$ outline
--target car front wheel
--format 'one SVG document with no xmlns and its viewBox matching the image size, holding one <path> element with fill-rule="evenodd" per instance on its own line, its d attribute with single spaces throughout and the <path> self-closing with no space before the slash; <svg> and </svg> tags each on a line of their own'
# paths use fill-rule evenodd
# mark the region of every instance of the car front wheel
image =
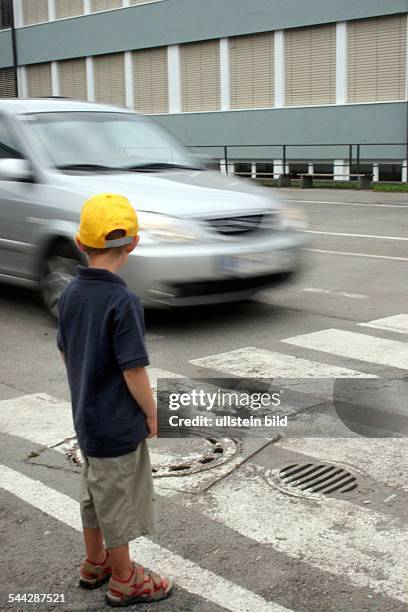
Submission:
<svg viewBox="0 0 408 612">
<path fill-rule="evenodd" d="M 40 290 L 44 305 L 48 311 L 53 317 L 58 318 L 58 304 L 60 296 L 66 287 L 77 275 L 77 265 L 85 263 L 81 259 L 79 253 L 73 245 L 64 242 L 60 242 L 55 245 L 48 254 L 45 260 L 42 274 L 40 280 Z"/>
</svg>

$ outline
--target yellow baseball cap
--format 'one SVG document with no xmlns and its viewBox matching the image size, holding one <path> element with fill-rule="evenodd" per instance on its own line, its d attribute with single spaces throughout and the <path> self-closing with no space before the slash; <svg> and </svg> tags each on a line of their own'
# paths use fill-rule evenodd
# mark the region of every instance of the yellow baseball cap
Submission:
<svg viewBox="0 0 408 612">
<path fill-rule="evenodd" d="M 82 244 L 86 246 L 100 249 L 123 246 L 132 242 L 132 238 L 138 234 L 139 227 L 136 212 L 128 199 L 121 195 L 110 193 L 103 193 L 92 197 L 85 202 L 82 208 L 81 214 L 79 231 L 77 237 Z M 120 229 L 126 232 L 125 236 L 112 240 L 106 240 L 106 237 L 111 231 Z"/>
</svg>

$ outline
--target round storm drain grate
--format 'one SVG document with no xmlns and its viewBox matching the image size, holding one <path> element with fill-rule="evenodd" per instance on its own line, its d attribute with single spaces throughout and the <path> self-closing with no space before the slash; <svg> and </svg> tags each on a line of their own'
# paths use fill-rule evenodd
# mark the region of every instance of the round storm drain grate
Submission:
<svg viewBox="0 0 408 612">
<path fill-rule="evenodd" d="M 282 468 L 279 472 L 279 478 L 282 483 L 288 487 L 296 488 L 299 492 L 318 493 L 328 495 L 346 493 L 355 490 L 358 485 L 357 477 L 343 467 L 327 464 L 316 464 L 308 463 L 306 464 L 295 464 Z"/>
</svg>

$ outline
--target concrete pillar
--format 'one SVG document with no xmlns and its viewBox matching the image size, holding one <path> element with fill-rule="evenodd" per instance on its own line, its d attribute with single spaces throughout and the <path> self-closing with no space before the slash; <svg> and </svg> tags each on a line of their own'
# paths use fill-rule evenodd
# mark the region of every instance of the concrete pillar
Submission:
<svg viewBox="0 0 408 612">
<path fill-rule="evenodd" d="M 408 181 L 407 164 L 407 160 L 403 160 L 402 162 L 401 171 L 401 182 L 406 182 Z"/>
<path fill-rule="evenodd" d="M 334 180 L 341 181 L 350 181 L 350 169 L 349 164 L 346 160 L 340 159 L 336 159 L 338 160 L 334 160 L 333 168 Z"/>
<path fill-rule="evenodd" d="M 379 163 L 373 163 L 373 182 L 379 182 Z"/>
<path fill-rule="evenodd" d="M 228 162 L 228 174 L 231 176 L 235 174 L 235 163 L 231 162 Z"/>
<path fill-rule="evenodd" d="M 54 21 L 56 18 L 55 4 L 55 0 L 48 0 L 48 21 Z"/>
<path fill-rule="evenodd" d="M 251 177 L 252 179 L 256 179 L 257 177 L 257 173 L 256 164 L 257 163 L 253 162 L 251 164 Z"/>
<path fill-rule="evenodd" d="M 18 86 L 19 96 L 20 98 L 28 97 L 28 91 L 26 74 L 26 70 L 25 66 L 19 66 L 17 69 Z"/>
<path fill-rule="evenodd" d="M 227 175 L 226 174 L 226 168 L 225 159 L 220 159 L 220 170 L 221 174 Z"/>
<path fill-rule="evenodd" d="M 274 78 L 275 100 L 275 107 L 278 108 L 285 106 L 285 62 L 284 39 L 284 31 L 280 30 L 274 31 Z"/>
<path fill-rule="evenodd" d="M 347 26 L 346 22 L 338 22 L 336 25 L 336 104 L 345 104 L 347 99 Z"/>
<path fill-rule="evenodd" d="M 168 87 L 169 109 L 169 113 L 178 113 L 182 111 L 181 88 L 181 76 L 180 53 L 180 49 L 179 45 L 170 45 L 168 48 Z"/>
<path fill-rule="evenodd" d="M 133 61 L 133 55 L 131 51 L 126 51 L 124 54 L 125 76 L 125 91 L 126 107 L 134 109 L 134 81 L 133 74 L 134 76 Z"/>
<path fill-rule="evenodd" d="M 52 60 L 51 65 L 51 84 L 52 96 L 56 96 L 56 97 L 60 95 L 59 74 L 59 69 L 58 62 Z"/>
<path fill-rule="evenodd" d="M 273 177 L 274 179 L 278 179 L 280 175 L 284 174 L 283 164 L 283 160 L 281 159 L 277 159 L 273 161 Z"/>
<path fill-rule="evenodd" d="M 219 47 L 220 57 L 220 88 L 221 110 L 230 110 L 230 79 L 229 68 L 230 64 L 229 57 L 229 38 L 221 38 Z"/>
<path fill-rule="evenodd" d="M 23 26 L 23 13 L 22 0 L 14 0 L 13 5 L 14 19 L 15 27 L 19 28 Z"/>
<path fill-rule="evenodd" d="M 308 163 L 308 174 L 313 174 L 314 172 L 314 163 Z"/>
<path fill-rule="evenodd" d="M 87 101 L 91 102 L 95 101 L 95 91 L 94 72 L 93 57 L 89 56 L 91 57 L 86 57 L 86 73 L 87 81 L 86 79 L 87 87 Z"/>
</svg>

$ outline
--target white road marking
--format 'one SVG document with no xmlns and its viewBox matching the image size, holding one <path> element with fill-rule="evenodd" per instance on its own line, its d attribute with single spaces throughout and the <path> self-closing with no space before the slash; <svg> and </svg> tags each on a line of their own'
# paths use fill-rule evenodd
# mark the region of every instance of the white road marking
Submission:
<svg viewBox="0 0 408 612">
<path fill-rule="evenodd" d="M 45 394 L 33 394 L 0 401 L 0 432 L 19 437 L 44 447 L 50 447 L 61 454 L 65 454 L 71 440 L 76 438 L 73 426 L 71 404 Z M 209 470 L 205 470 L 182 478 L 176 478 L 160 476 L 155 485 L 162 495 L 183 492 L 197 493 L 234 469 L 244 460 L 239 454 L 231 460 Z M 157 438 L 149 442 L 152 463 L 162 465 L 168 463 L 171 458 L 174 463 L 176 455 L 180 456 L 180 445 L 177 440 L 165 440 Z M 161 377 L 169 378 L 172 373 L 167 371 L 156 369 L 152 378 Z M 174 453 L 169 455 L 169 450 L 174 446 Z"/>
<path fill-rule="evenodd" d="M 408 314 L 399 314 L 393 316 L 358 324 L 359 326 L 380 329 L 399 333 L 408 334 Z"/>
<path fill-rule="evenodd" d="M 51 446 L 69 437 L 75 436 L 72 417 L 72 412 L 70 403 L 59 400 L 47 394 L 38 393 L 0 401 L 0 433 L 6 433 L 24 438 L 32 442 L 45 446 Z"/>
<path fill-rule="evenodd" d="M 372 378 L 372 376 L 355 370 L 320 363 L 281 353 L 254 347 L 247 347 L 192 360 L 188 363 L 198 366 L 207 368 L 242 377 L 277 378 L 346 378 L 353 377 Z"/>
<path fill-rule="evenodd" d="M 365 299 L 369 297 L 368 295 L 360 294 L 356 293 L 342 292 L 338 292 L 327 289 L 321 288 L 309 287 L 307 288 L 303 288 L 302 291 L 312 293 L 330 295 L 336 297 L 345 297 L 353 299 Z"/>
<path fill-rule="evenodd" d="M 383 235 L 371 235 L 350 233 L 332 232 L 313 230 L 302 230 L 307 233 L 331 236 L 344 237 L 354 237 L 372 239 L 386 240 L 403 241 L 408 241 L 408 237 L 385 236 Z"/>
<path fill-rule="evenodd" d="M 287 199 L 283 201 L 307 204 L 337 205 L 337 204 L 350 206 L 361 207 L 376 207 L 387 208 L 408 209 L 408 205 L 388 204 L 361 203 L 348 202 L 338 201 L 323 201 L 303 200 Z"/>
<path fill-rule="evenodd" d="M 403 261 L 408 261 L 408 257 L 387 256 L 383 255 L 369 254 L 363 253 L 349 252 L 330 250 L 320 249 L 306 248 L 302 248 L 302 250 L 312 252 L 328 254 L 340 255 L 360 257 L 367 258 L 371 258 L 388 260 Z"/>
<path fill-rule="evenodd" d="M 408 369 L 408 343 L 399 341 L 380 338 L 354 332 L 336 329 L 326 329 L 320 331 L 288 338 L 282 340 L 284 343 L 335 355 L 401 369 Z"/>
<path fill-rule="evenodd" d="M 236 612 L 250 612 L 254 610 L 261 612 L 287 612 L 287 608 L 275 603 L 267 601 L 262 597 L 211 572 L 159 545 L 146 538 L 142 537 L 131 544 L 132 555 L 143 565 L 150 567 L 163 574 L 173 577 L 177 585 L 191 593 L 197 595 L 226 609 Z M 30 505 L 74 529 L 82 532 L 82 527 L 80 517 L 79 504 L 71 498 L 6 466 L 0 464 L 0 486 Z"/>
<path fill-rule="evenodd" d="M 75 437 L 73 424 L 71 404 L 44 393 L 36 393 L 0 401 L 0 432 L 24 438 L 42 446 L 51 447 L 60 443 L 65 439 Z M 177 378 L 182 376 L 172 372 L 156 368 L 147 368 L 152 388 L 156 390 L 158 378 Z M 62 446 L 55 449 L 61 452 L 65 452 Z"/>
<path fill-rule="evenodd" d="M 406 576 L 408 537 L 406 526 L 396 519 L 343 500 L 315 497 L 312 502 L 292 497 L 267 484 L 269 475 L 260 468 L 260 475 L 252 465 L 242 468 L 224 481 L 215 485 L 211 490 L 211 500 L 201 500 L 201 509 L 209 517 L 262 544 L 267 544 L 287 555 L 333 575 L 341 575 L 358 587 L 370 588 L 379 593 L 407 602 Z"/>
<path fill-rule="evenodd" d="M 157 382 L 159 378 L 183 378 L 183 376 L 170 371 L 164 370 L 159 368 L 149 367 L 147 369 L 149 377 L 150 383 L 153 389 L 157 389 Z"/>
</svg>

